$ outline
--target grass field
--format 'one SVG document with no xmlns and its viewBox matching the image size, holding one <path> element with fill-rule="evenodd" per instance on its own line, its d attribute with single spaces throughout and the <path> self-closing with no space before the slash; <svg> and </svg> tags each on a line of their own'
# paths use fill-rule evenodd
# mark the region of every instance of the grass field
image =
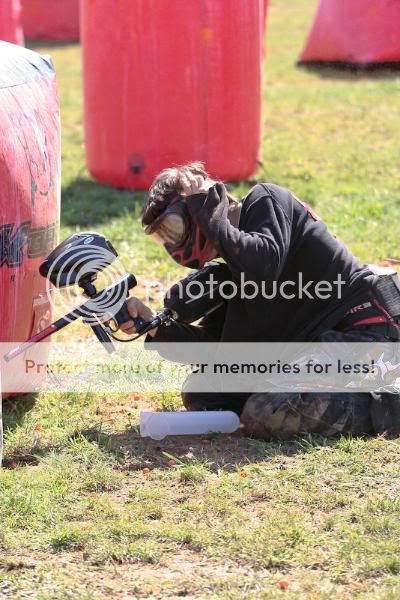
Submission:
<svg viewBox="0 0 400 600">
<path fill-rule="evenodd" d="M 284 598 L 299 599 L 364 598 L 388 600 L 400 598 L 400 441 L 378 438 L 326 440 L 312 437 L 283 444 L 266 443 L 237 436 L 209 438 L 207 444 L 198 439 L 142 440 L 138 434 L 138 412 L 141 407 L 179 408 L 179 398 L 166 394 L 151 398 L 136 395 L 41 394 L 36 397 L 5 402 L 5 466 L 0 477 L 0 598 L 76 599 L 119 598 Z M 336 68 L 300 69 L 294 64 L 310 27 L 316 4 L 314 0 L 272 0 L 268 26 L 268 56 L 265 66 L 263 150 L 264 160 L 256 179 L 284 184 L 314 206 L 335 233 L 364 261 L 382 262 L 386 257 L 399 258 L 398 233 L 400 213 L 399 108 L 400 72 L 388 69 L 355 72 Z M 39 46 L 39 51 L 51 54 L 58 72 L 62 106 L 63 156 L 62 238 L 78 229 L 95 229 L 107 234 L 121 254 L 123 264 L 142 280 L 157 282 L 184 272 L 142 236 L 139 220 L 143 194 L 101 187 L 91 180 L 84 166 L 80 53 L 79 45 Z M 244 194 L 251 182 L 230 187 L 235 194 Z M 76 324 L 68 332 L 76 339 L 86 333 Z M 177 466 L 167 467 L 172 455 Z"/>
</svg>

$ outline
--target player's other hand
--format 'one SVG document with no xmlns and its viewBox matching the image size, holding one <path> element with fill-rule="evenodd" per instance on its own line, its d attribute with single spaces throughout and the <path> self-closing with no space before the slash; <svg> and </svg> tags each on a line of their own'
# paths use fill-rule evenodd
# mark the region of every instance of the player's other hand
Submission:
<svg viewBox="0 0 400 600">
<path fill-rule="evenodd" d="M 186 174 L 181 176 L 180 181 L 182 188 L 181 195 L 187 197 L 196 194 L 203 193 L 207 193 L 210 187 L 212 187 L 216 182 L 211 179 L 206 179 L 200 175 L 195 175 L 191 173 Z"/>
</svg>

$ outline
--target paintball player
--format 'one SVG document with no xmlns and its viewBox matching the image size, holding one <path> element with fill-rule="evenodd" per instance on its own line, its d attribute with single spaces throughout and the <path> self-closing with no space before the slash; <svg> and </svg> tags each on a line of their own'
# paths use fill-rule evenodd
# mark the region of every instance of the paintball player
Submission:
<svg viewBox="0 0 400 600">
<path fill-rule="evenodd" d="M 224 185 L 209 176 L 201 163 L 191 163 L 181 167 L 166 169 L 157 176 L 150 188 L 142 219 L 146 233 L 162 244 L 171 257 L 181 265 L 196 269 L 218 256 L 223 258 L 235 280 L 244 274 L 246 281 L 276 283 L 302 281 L 304 290 L 310 282 L 339 283 L 340 293 L 310 298 L 307 293 L 279 295 L 267 299 L 259 294 L 251 299 L 243 299 L 237 295 L 195 325 L 173 323 L 151 330 L 145 342 L 217 342 L 398 341 L 400 329 L 400 287 L 395 278 L 389 280 L 394 284 L 379 291 L 377 285 L 379 278 L 370 268 L 359 263 L 344 245 L 329 233 L 325 224 L 310 207 L 288 190 L 274 184 L 264 183 L 255 185 L 240 204 L 229 194 Z M 212 391 L 205 393 L 191 391 L 192 374 L 188 376 L 182 391 L 183 403 L 188 410 L 233 410 L 239 414 L 246 433 L 264 439 L 287 439 L 297 434 L 314 433 L 325 435 L 400 432 L 400 393 L 219 393 Z M 128 300 L 128 310 L 132 317 L 152 318 L 153 312 L 135 297 Z M 122 325 L 124 332 L 134 333 L 135 329 L 131 321 Z"/>
</svg>

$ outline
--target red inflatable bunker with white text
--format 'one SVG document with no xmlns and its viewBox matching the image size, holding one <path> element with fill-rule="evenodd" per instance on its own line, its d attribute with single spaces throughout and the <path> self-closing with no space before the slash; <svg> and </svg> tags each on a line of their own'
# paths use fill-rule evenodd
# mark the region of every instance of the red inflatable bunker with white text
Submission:
<svg viewBox="0 0 400 600">
<path fill-rule="evenodd" d="M 16 44 L 23 45 L 24 39 L 21 23 L 21 5 L 20 0 L 0 0 L 0 40 Z"/>
<path fill-rule="evenodd" d="M 364 65 L 400 61 L 400 1 L 396 0 L 320 0 L 317 15 L 304 50 L 301 55 L 300 62 L 340 62 Z"/>
<path fill-rule="evenodd" d="M 98 0 L 81 3 L 81 32 L 83 49 L 86 141 L 87 162 L 91 173 L 98 181 L 120 187 L 147 188 L 156 174 L 165 167 L 200 159 L 215 177 L 223 179 L 244 179 L 254 174 L 259 156 L 261 121 L 261 68 L 264 20 L 266 0 L 205 0 L 201 2 L 182 0 L 167 1 L 163 0 Z"/>
<path fill-rule="evenodd" d="M 2 59 L 0 63 L 0 342 L 11 342 L 22 341 L 41 330 L 51 323 L 51 304 L 46 289 L 47 281 L 38 272 L 39 265 L 57 243 L 59 223 L 60 179 L 60 139 L 59 106 L 55 74 L 50 60 L 26 49 L 0 41 L 0 52 Z"/>
<path fill-rule="evenodd" d="M 25 37 L 29 39 L 54 40 L 79 40 L 79 0 L 22 0 L 23 5 L 22 18 Z"/>
</svg>

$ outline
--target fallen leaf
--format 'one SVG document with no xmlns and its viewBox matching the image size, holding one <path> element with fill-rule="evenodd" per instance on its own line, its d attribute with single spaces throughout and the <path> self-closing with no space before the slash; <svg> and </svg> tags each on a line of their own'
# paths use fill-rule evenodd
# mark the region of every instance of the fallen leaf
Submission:
<svg viewBox="0 0 400 600">
<path fill-rule="evenodd" d="M 287 589 L 289 585 L 288 581 L 284 580 L 280 580 L 282 581 L 277 582 L 277 586 L 281 589 L 283 590 Z"/>
</svg>

